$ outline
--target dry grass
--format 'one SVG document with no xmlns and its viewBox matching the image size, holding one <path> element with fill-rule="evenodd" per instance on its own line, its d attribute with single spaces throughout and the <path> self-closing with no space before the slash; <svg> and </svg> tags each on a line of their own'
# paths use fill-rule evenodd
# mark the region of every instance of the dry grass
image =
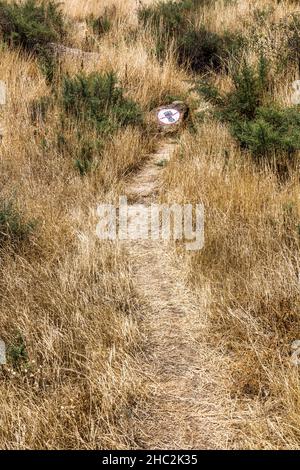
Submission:
<svg viewBox="0 0 300 470">
<path fill-rule="evenodd" d="M 95 210 L 98 203 L 116 198 L 125 176 L 140 164 L 153 146 L 153 141 L 142 130 L 131 128 L 121 130 L 106 144 L 101 164 L 95 172 L 82 178 L 75 170 L 72 159 L 65 158 L 55 150 L 42 152 L 38 134 L 50 138 L 55 135 L 57 118 L 56 111 L 45 127 L 42 122 L 37 128 L 30 120 L 30 103 L 35 99 L 51 93 L 34 59 L 26 57 L 21 51 L 1 50 L 1 79 L 7 81 L 8 101 L 2 115 L 6 133 L 1 146 L 1 199 L 11 199 L 25 220 L 36 220 L 36 227 L 28 239 L 15 248 L 6 243 L 1 247 L 0 329 L 2 338 L 10 349 L 16 347 L 22 336 L 28 358 L 14 367 L 10 364 L 1 367 L 1 418 L 0 447 L 12 449 L 107 448 L 126 448 L 134 446 L 134 432 L 128 426 L 137 400 L 141 400 L 145 393 L 141 386 L 141 375 L 137 358 L 140 346 L 140 335 L 136 322 L 139 301 L 136 296 L 128 261 L 123 249 L 112 244 L 99 242 L 95 234 L 97 221 Z M 128 94 L 146 110 L 149 98 L 158 101 L 167 93 L 179 93 L 185 86 L 175 72 L 174 60 L 160 66 L 141 39 L 126 47 L 124 35 L 111 34 L 101 45 L 103 59 L 93 67 L 85 67 L 86 73 L 92 70 L 107 71 L 114 70 Z M 118 2 L 122 24 L 120 30 L 126 31 L 127 17 L 122 16 L 125 2 Z M 74 2 L 69 2 L 66 13 L 76 17 Z M 82 64 L 73 63 L 68 70 L 73 74 L 80 71 Z M 91 12 L 82 10 L 82 2 L 76 2 L 83 16 Z"/>
<path fill-rule="evenodd" d="M 116 199 L 127 183 L 128 176 L 141 165 L 155 145 L 153 137 L 139 128 L 120 129 L 105 146 L 102 162 L 97 170 L 83 178 L 76 173 L 72 159 L 64 158 L 56 151 L 42 152 L 37 134 L 55 136 L 58 118 L 56 110 L 46 128 L 34 126 L 30 118 L 31 100 L 52 93 L 34 60 L 18 51 L 0 49 L 0 78 L 8 84 L 8 102 L 1 116 L 7 133 L 0 147 L 0 199 L 11 199 L 25 220 L 36 220 L 36 226 L 29 238 L 16 247 L 4 242 L 0 249 L 0 336 L 14 350 L 23 337 L 28 358 L 17 365 L 0 366 L 1 415 L 0 448 L 10 449 L 113 448 L 134 448 L 138 445 L 132 421 L 147 399 L 140 357 L 144 340 L 138 319 L 143 310 L 125 247 L 99 242 L 95 235 L 96 220 L 95 209 L 99 202 Z M 217 357 L 224 357 L 228 384 L 226 400 L 222 396 L 214 408 L 221 421 L 236 428 L 236 436 L 226 447 L 280 449 L 299 449 L 299 370 L 290 361 L 290 344 L 299 337 L 299 234 L 300 207 L 298 194 L 299 168 L 293 168 L 290 179 L 283 184 L 268 167 L 259 168 L 237 147 L 226 126 L 207 118 L 195 133 L 184 132 L 178 153 L 165 170 L 163 198 L 180 202 L 204 202 L 206 212 L 205 247 L 200 253 L 188 254 L 178 247 L 182 279 L 188 282 L 205 307 L 205 320 L 201 325 L 201 334 Z M 128 95 L 146 111 L 164 101 L 168 95 L 185 97 L 189 88 L 187 72 L 178 68 L 172 49 L 164 62 L 160 64 L 153 53 L 155 41 L 148 30 L 137 33 L 136 0 L 112 0 L 100 1 L 65 0 L 63 8 L 73 27 L 69 32 L 72 45 L 99 52 L 99 60 L 82 64 L 81 60 L 65 59 L 61 70 L 72 75 L 82 70 L 104 72 L 114 70 Z M 250 39 L 255 7 L 267 8 L 270 2 L 266 0 L 228 2 L 217 0 L 216 4 L 205 8 L 198 14 L 215 32 L 240 30 Z M 292 1 L 278 3 L 260 31 L 267 56 L 275 63 L 274 44 L 283 44 L 283 33 L 271 27 L 271 21 L 278 21 L 297 9 L 297 3 Z M 84 20 L 90 14 L 98 15 L 113 4 L 115 8 L 113 28 L 101 38 L 94 37 Z M 292 66 L 284 75 L 274 73 L 275 101 L 285 105 L 289 103 L 290 83 L 299 76 Z M 229 71 L 214 77 L 221 90 L 228 90 L 232 84 Z M 246 53 L 248 59 L 255 61 L 260 52 L 253 46 Z M 169 430 L 170 418 L 166 416 L 165 428 Z"/>
<path fill-rule="evenodd" d="M 204 203 L 206 213 L 205 244 L 203 251 L 190 255 L 179 249 L 180 256 L 185 259 L 185 272 L 195 290 L 200 292 L 205 285 L 209 293 L 207 314 L 210 320 L 208 335 L 208 341 L 229 359 L 230 388 L 232 397 L 236 402 L 234 423 L 238 434 L 235 446 L 254 449 L 299 449 L 299 370 L 291 362 L 291 344 L 300 335 L 299 296 L 299 178 L 299 164 L 290 169 L 290 178 L 284 184 L 268 166 L 258 167 L 245 152 L 241 152 L 225 125 L 207 118 L 194 136 L 188 133 L 183 137 L 176 157 L 167 167 L 164 180 L 164 197 L 170 201 Z M 298 76 L 292 67 L 284 76 L 273 72 L 275 99 L 279 104 L 290 105 L 291 84 Z M 220 18 L 225 18 L 226 28 L 234 28 L 239 10 L 244 8 L 248 2 L 239 1 L 237 7 L 223 6 L 217 17 L 210 15 L 216 31 L 220 26 Z M 292 11 L 297 11 L 296 5 L 291 2 L 282 2 L 274 8 L 271 20 L 281 19 Z M 226 75 L 217 75 L 214 80 L 221 90 L 228 90 L 231 86 L 231 79 Z M 246 56 L 254 62 L 259 52 L 249 49 Z M 248 35 L 251 18 L 247 18 L 244 34 Z M 272 35 L 269 39 L 269 57 L 272 61 Z M 256 7 L 266 7 L 267 2 L 255 2 Z M 262 37 L 269 25 L 267 21 Z"/>
</svg>

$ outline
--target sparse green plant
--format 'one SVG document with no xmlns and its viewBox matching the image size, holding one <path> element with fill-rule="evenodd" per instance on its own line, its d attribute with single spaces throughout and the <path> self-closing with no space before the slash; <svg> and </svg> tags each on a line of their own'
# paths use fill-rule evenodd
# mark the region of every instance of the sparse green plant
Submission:
<svg viewBox="0 0 300 470">
<path fill-rule="evenodd" d="M 79 172 L 81 176 L 83 176 L 90 172 L 94 168 L 97 166 L 97 159 L 101 156 L 102 146 L 102 142 L 98 140 L 99 141 L 92 141 L 84 140 L 80 146 L 77 157 L 74 163 L 75 167 Z"/>
<path fill-rule="evenodd" d="M 167 164 L 167 160 L 165 159 L 163 159 L 159 161 L 155 164 L 160 167 L 165 167 Z"/>
<path fill-rule="evenodd" d="M 8 356 L 9 360 L 14 368 L 18 368 L 24 363 L 28 361 L 28 355 L 25 341 L 21 333 L 18 332 L 15 337 L 11 344 L 8 347 Z"/>
<path fill-rule="evenodd" d="M 96 36 L 101 36 L 106 33 L 109 32 L 112 26 L 112 20 L 115 14 L 115 8 L 111 7 L 113 8 L 105 8 L 105 9 L 104 13 L 100 16 L 96 17 L 96 16 L 92 14 L 88 17 L 87 22 L 87 23 L 91 28 L 93 32 Z"/>
<path fill-rule="evenodd" d="M 35 221 L 26 221 L 17 209 L 11 200 L 1 199 L 0 200 L 0 246 L 6 243 L 10 243 L 15 246 L 27 239 L 32 232 L 36 225 Z"/>
</svg>

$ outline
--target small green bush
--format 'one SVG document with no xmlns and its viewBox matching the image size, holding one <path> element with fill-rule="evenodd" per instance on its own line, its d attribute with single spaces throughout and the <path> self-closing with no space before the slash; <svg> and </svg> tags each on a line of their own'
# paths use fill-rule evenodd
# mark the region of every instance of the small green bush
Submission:
<svg viewBox="0 0 300 470">
<path fill-rule="evenodd" d="M 156 50 L 158 57 L 163 59 L 165 56 L 171 41 L 175 44 L 180 65 L 188 65 L 194 72 L 203 72 L 211 69 L 216 70 L 220 69 L 229 55 L 242 46 L 242 41 L 241 37 L 227 33 L 222 35 L 210 31 L 203 25 L 200 27 L 194 24 L 193 13 L 199 8 L 212 2 L 202 0 L 184 0 L 177 2 L 172 1 L 166 2 L 158 2 L 153 5 L 139 9 L 139 18 L 143 26 L 150 26 L 153 30 L 157 39 Z"/>
<path fill-rule="evenodd" d="M 267 94 L 269 90 L 269 80 L 268 63 L 262 55 L 257 66 L 252 66 L 244 62 L 240 68 L 232 75 L 234 87 L 232 91 L 224 96 L 219 93 L 218 89 L 208 82 L 200 81 L 196 86 L 196 90 L 217 107 L 217 115 L 227 121 L 234 121 L 238 119 L 243 120 L 255 118 L 256 111 L 263 103 L 264 98 Z"/>
<path fill-rule="evenodd" d="M 257 66 L 251 66 L 244 62 L 241 70 L 234 74 L 233 78 L 234 86 L 234 91 L 227 96 L 224 112 L 229 120 L 231 116 L 234 120 L 238 117 L 247 119 L 251 119 L 255 117 L 257 108 L 262 105 L 264 97 L 269 90 L 268 67 L 267 61 L 262 55 Z"/>
<path fill-rule="evenodd" d="M 62 38 L 64 34 L 64 23 L 62 14 L 57 3 L 52 0 L 47 1 L 43 0 L 26 0 L 23 2 L 14 2 L 10 3 L 0 0 L 0 33 L 4 41 L 12 45 L 21 47 L 31 52 L 38 46 L 44 45 L 50 42 L 56 41 Z"/>
<path fill-rule="evenodd" d="M 178 55 L 180 64 L 186 63 L 195 71 L 203 71 L 207 69 L 212 69 L 216 70 L 220 68 L 222 59 L 222 52 L 223 44 L 222 39 L 218 34 L 210 32 L 202 26 L 200 29 L 191 29 L 184 33 L 178 41 Z"/>
<path fill-rule="evenodd" d="M 4 42 L 14 47 L 21 47 L 27 52 L 35 54 L 38 58 L 43 72 L 49 82 L 53 79 L 56 65 L 56 61 L 52 51 L 48 47 L 48 43 L 62 40 L 65 35 L 65 29 L 63 16 L 59 6 L 54 0 L 26 0 L 23 2 L 15 2 L 9 3 L 3 0 L 0 0 L 0 36 Z"/>
<path fill-rule="evenodd" d="M 300 149 L 300 135 L 299 131 L 300 121 L 300 117 L 299 110 L 294 108 L 282 109 L 270 106 L 258 108 L 254 120 L 236 122 L 232 124 L 233 135 L 237 138 L 243 148 L 248 148 L 257 159 L 264 156 L 271 155 L 276 155 L 278 160 L 282 155 L 290 156 Z"/>
<path fill-rule="evenodd" d="M 0 246 L 2 246 L 7 242 L 13 245 L 17 245 L 21 242 L 27 239 L 32 232 L 35 226 L 35 221 L 25 221 L 21 215 L 15 207 L 12 201 L 7 201 L 0 198 Z"/>
<path fill-rule="evenodd" d="M 269 77 L 267 61 L 262 56 L 256 67 L 244 63 L 239 71 L 233 76 L 234 90 L 223 97 L 216 88 L 206 83 L 201 83 L 197 89 L 208 99 L 212 101 L 216 107 L 215 115 L 222 120 L 229 123 L 232 134 L 238 141 L 241 147 L 249 150 L 256 161 L 261 161 L 269 157 L 274 158 L 276 162 L 280 164 L 283 171 L 286 163 L 300 148 L 300 115 L 298 107 L 282 108 L 274 104 L 270 93 L 271 85 Z"/>
<path fill-rule="evenodd" d="M 67 77 L 64 78 L 62 88 L 62 104 L 64 112 L 78 121 L 83 121 L 97 128 L 97 130 L 104 134 L 110 133 L 119 127 L 130 125 L 136 125 L 142 123 L 142 114 L 140 109 L 137 104 L 124 96 L 124 92 L 121 87 L 117 85 L 117 80 L 114 73 L 103 74 L 95 73 L 88 75 L 82 74 L 78 75 L 73 78 Z"/>
</svg>

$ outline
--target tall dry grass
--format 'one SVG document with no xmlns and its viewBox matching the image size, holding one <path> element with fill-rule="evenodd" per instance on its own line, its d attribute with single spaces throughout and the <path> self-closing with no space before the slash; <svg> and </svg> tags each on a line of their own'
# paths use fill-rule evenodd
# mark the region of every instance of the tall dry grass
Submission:
<svg viewBox="0 0 300 470">
<path fill-rule="evenodd" d="M 141 129 L 128 128 L 119 130 L 105 145 L 101 163 L 95 171 L 82 178 L 74 168 L 73 159 L 64 157 L 54 147 L 45 151 L 41 149 L 41 136 L 50 141 L 55 135 L 58 116 L 56 108 L 46 123 L 34 124 L 31 119 L 31 102 L 52 92 L 40 71 L 37 62 L 20 51 L 5 48 L 0 51 L 1 72 L 0 79 L 6 81 L 8 100 L 1 117 L 5 130 L 5 137 L 1 144 L 0 201 L 12 201 L 22 220 L 35 222 L 33 231 L 26 240 L 14 245 L 4 241 L 0 249 L 0 334 L 7 346 L 9 363 L 0 370 L 1 419 L 0 447 L 4 449 L 126 448 L 135 447 L 135 437 L 129 424 L 134 415 L 135 403 L 144 399 L 145 393 L 139 363 L 141 336 L 137 322 L 139 303 L 131 278 L 131 270 L 125 251 L 118 245 L 102 242 L 95 235 L 97 220 L 95 213 L 97 204 L 117 198 L 125 179 L 142 162 L 153 147 L 153 139 Z M 186 88 L 181 79 L 183 73 L 177 70 L 174 60 L 159 64 L 145 41 L 139 37 L 128 44 L 125 36 L 131 25 L 130 13 L 124 16 L 125 2 L 117 2 L 118 26 L 101 43 L 101 59 L 91 66 L 73 61 L 61 65 L 61 72 L 73 75 L 82 71 L 116 72 L 120 83 L 132 98 L 147 110 L 150 100 L 157 103 L 167 94 L 179 93 Z M 92 2 L 67 2 L 66 15 L 82 19 L 91 12 Z M 99 2 L 94 2 L 94 6 L 98 13 Z M 12 357 L 17 357 L 16 365 L 12 363 Z M 99 45 L 95 37 L 95 51 Z"/>
<path fill-rule="evenodd" d="M 238 436 L 233 447 L 256 449 L 299 449 L 300 428 L 299 387 L 299 368 L 291 362 L 291 343 L 300 337 L 299 294 L 299 223 L 300 219 L 299 190 L 299 162 L 294 165 L 287 180 L 283 182 L 267 164 L 258 166 L 247 152 L 242 151 L 231 136 L 228 127 L 208 116 L 194 134 L 186 133 L 182 138 L 178 152 L 165 171 L 163 197 L 169 201 L 203 203 L 205 208 L 205 246 L 200 252 L 188 254 L 178 246 L 178 252 L 183 264 L 183 275 L 197 292 L 207 291 L 207 314 L 210 324 L 206 340 L 224 356 L 224 367 L 228 373 L 230 393 L 235 407 L 223 411 L 231 415 Z M 278 42 L 285 45 L 284 33 L 272 25 L 298 10 L 295 2 L 248 2 L 238 1 L 233 4 L 218 2 L 218 15 L 208 8 L 206 15 L 215 31 L 223 30 L 224 23 L 229 30 L 240 29 L 246 37 L 250 38 L 255 8 L 265 9 L 271 5 L 274 9 L 260 30 L 265 53 L 272 66 L 278 58 L 271 45 Z M 274 102 L 290 107 L 291 83 L 300 76 L 292 65 L 284 74 L 273 72 L 274 88 Z M 229 91 L 232 86 L 230 66 L 228 71 L 210 78 L 223 91 Z M 248 61 L 255 62 L 259 56 L 259 49 L 252 46 L 243 54 Z M 241 10 L 246 12 L 245 22 L 239 23 Z"/>
</svg>

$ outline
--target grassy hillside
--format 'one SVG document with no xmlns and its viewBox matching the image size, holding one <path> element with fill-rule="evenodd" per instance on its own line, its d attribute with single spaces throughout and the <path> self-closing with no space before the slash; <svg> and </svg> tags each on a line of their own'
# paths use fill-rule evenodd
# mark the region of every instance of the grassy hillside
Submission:
<svg viewBox="0 0 300 470">
<path fill-rule="evenodd" d="M 101 242 L 96 238 L 97 203 L 117 200 L 132 177 L 156 148 L 161 138 L 148 120 L 148 112 L 156 106 L 183 99 L 191 109 L 190 121 L 180 135 L 176 155 L 164 168 L 160 200 L 169 202 L 204 203 L 206 216 L 204 249 L 190 254 L 179 242 L 173 249 L 174 262 L 180 262 L 182 279 L 203 300 L 208 326 L 203 337 L 224 359 L 230 405 L 224 408 L 224 418 L 236 435 L 229 448 L 299 449 L 300 431 L 299 368 L 291 363 L 291 343 L 300 338 L 299 254 L 300 234 L 299 169 L 299 107 L 291 102 L 293 80 L 299 79 L 300 11 L 296 1 L 196 0 L 163 1 L 107 0 L 66 0 L 60 4 L 31 0 L 17 2 L 0 0 L 0 79 L 7 84 L 7 104 L 0 108 L 0 126 L 5 129 L 0 148 L 0 335 L 7 345 L 8 364 L 0 367 L 1 426 L 0 449 L 123 449 L 140 447 L 133 422 L 140 417 L 137 410 L 148 409 L 148 392 L 141 364 L 148 333 L 140 325 L 145 300 L 137 293 L 128 252 L 121 243 Z M 49 42 L 98 54 L 97 58 L 80 54 L 55 54 Z"/>
</svg>

